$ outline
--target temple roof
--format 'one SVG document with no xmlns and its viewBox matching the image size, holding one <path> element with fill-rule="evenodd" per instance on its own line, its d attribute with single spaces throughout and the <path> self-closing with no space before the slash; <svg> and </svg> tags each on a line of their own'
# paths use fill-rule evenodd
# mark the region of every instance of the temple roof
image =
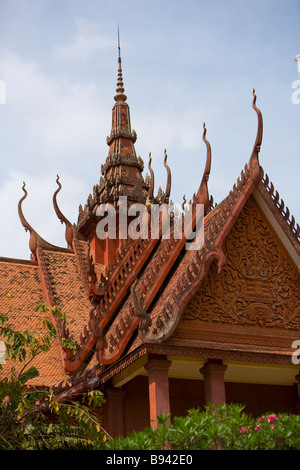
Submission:
<svg viewBox="0 0 300 470">
<path fill-rule="evenodd" d="M 240 215 L 250 201 L 254 200 L 271 224 L 292 261 L 294 268 L 300 266 L 300 228 L 261 167 L 259 159 L 263 128 L 262 115 L 256 104 L 256 96 L 254 91 L 252 105 L 257 115 L 258 121 L 256 138 L 251 156 L 228 195 L 218 204 L 214 205 L 208 190 L 208 186 L 212 157 L 211 146 L 206 137 L 207 130 L 204 124 L 203 138 L 206 148 L 206 161 L 199 179 L 199 186 L 191 198 L 190 205 L 174 220 L 167 239 L 160 230 L 159 237 L 133 240 L 124 239 L 107 266 L 95 262 L 90 254 L 89 242 L 85 237 L 82 228 L 88 219 L 95 216 L 96 207 L 103 202 L 108 202 L 116 206 L 120 194 L 128 195 L 128 200 L 150 204 L 155 201 L 153 192 L 154 178 L 151 166 L 151 154 L 149 159 L 150 181 L 146 184 L 142 176 L 143 165 L 141 159 L 137 158 L 134 147 L 136 135 L 131 129 L 129 109 L 124 92 L 121 63 L 119 56 L 116 102 L 113 108 L 112 131 L 108 139 L 109 151 L 106 161 L 102 168 L 103 177 L 86 206 L 80 213 L 78 224 L 71 224 L 58 208 L 57 196 L 61 189 L 61 183 L 57 177 L 58 188 L 53 197 L 54 209 L 60 221 L 65 224 L 67 248 L 53 246 L 41 238 L 24 217 L 22 205 L 28 193 L 23 185 L 24 195 L 19 202 L 19 215 L 24 228 L 30 232 L 31 263 L 0 258 L 0 278 L 4 282 L 5 290 L 12 294 L 12 302 L 5 301 L 9 320 L 15 327 L 26 326 L 23 317 L 29 318 L 29 323 L 35 330 L 39 319 L 37 313 L 33 314 L 37 302 L 46 301 L 50 308 L 56 306 L 66 314 L 66 321 L 56 323 L 60 337 L 72 339 L 78 346 L 75 353 L 60 344 L 56 345 L 48 361 L 41 365 L 44 385 L 61 382 L 58 392 L 71 394 L 101 380 L 108 372 L 125 358 L 133 357 L 136 352 L 163 345 L 170 347 L 186 344 L 183 338 L 179 341 L 174 335 L 190 300 L 199 290 L 213 268 L 222 273 L 226 262 L 224 244 Z M 204 205 L 203 234 L 203 244 L 194 250 L 186 250 L 184 246 L 197 225 L 200 217 L 195 209 L 200 204 Z M 238 347 L 228 341 L 225 345 L 212 339 L 204 344 L 208 348 L 234 351 L 238 348 L 240 353 L 250 345 Z M 285 348 L 260 345 L 257 349 L 264 355 L 275 355 L 286 360 L 287 354 Z M 190 231 L 180 238 L 175 237 L 175 228 L 182 225 L 188 212 L 191 220 Z M 167 186 L 160 202 L 169 203 L 171 176 L 165 151 L 164 165 L 167 171 Z M 73 387 L 64 388 L 63 383 L 69 375 L 73 377 Z M 189 343 L 191 347 L 199 345 L 196 341 Z"/>
</svg>

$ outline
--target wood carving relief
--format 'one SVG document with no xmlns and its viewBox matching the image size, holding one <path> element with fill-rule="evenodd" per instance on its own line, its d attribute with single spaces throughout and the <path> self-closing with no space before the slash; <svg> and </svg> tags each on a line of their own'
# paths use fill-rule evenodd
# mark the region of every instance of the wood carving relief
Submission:
<svg viewBox="0 0 300 470">
<path fill-rule="evenodd" d="M 196 320 L 233 325 L 243 325 L 279 328 L 289 330 L 297 330 L 300 326 L 300 296 L 299 273 L 261 213 L 253 199 L 250 198 L 228 236 L 224 245 L 224 251 L 226 255 L 226 263 L 221 273 L 217 273 L 216 267 L 212 266 L 209 273 L 200 290 L 191 300 L 185 310 L 183 320 Z"/>
</svg>

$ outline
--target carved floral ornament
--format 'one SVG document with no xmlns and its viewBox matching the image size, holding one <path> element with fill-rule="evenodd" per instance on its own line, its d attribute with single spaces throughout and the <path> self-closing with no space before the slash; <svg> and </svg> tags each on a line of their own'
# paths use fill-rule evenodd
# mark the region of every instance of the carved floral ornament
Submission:
<svg viewBox="0 0 300 470">
<path fill-rule="evenodd" d="M 190 301 L 184 312 L 183 319 L 225 324 L 232 325 L 247 325 L 257 327 L 275 327 L 290 330 L 297 330 L 300 326 L 300 296 L 299 275 L 294 265 L 282 248 L 263 217 L 259 212 L 254 201 L 250 198 L 227 238 L 224 247 L 226 255 L 226 263 L 220 275 L 216 269 L 211 269 L 201 288 Z"/>
</svg>

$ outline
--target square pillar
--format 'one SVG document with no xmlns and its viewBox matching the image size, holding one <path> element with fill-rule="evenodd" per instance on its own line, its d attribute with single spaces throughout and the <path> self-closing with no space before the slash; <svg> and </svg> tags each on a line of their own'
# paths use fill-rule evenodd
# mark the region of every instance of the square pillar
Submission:
<svg viewBox="0 0 300 470">
<path fill-rule="evenodd" d="M 224 376 L 227 366 L 220 362 L 208 362 L 200 369 L 200 373 L 203 375 L 204 379 L 205 396 L 206 406 L 211 402 L 213 405 L 226 404 L 225 387 Z"/>
<path fill-rule="evenodd" d="M 106 402 L 105 404 L 107 412 L 107 428 L 109 434 L 113 437 L 117 437 L 124 434 L 124 423 L 123 402 L 126 392 L 121 389 L 114 388 L 105 390 L 105 396 Z"/>
<path fill-rule="evenodd" d="M 150 417 L 150 426 L 156 428 L 158 425 L 157 420 L 157 416 L 161 413 L 166 414 L 170 414 L 169 386 L 168 375 L 168 370 L 172 362 L 166 359 L 154 358 L 149 360 L 147 364 L 145 364 L 145 368 L 148 373 L 149 393 Z"/>
</svg>

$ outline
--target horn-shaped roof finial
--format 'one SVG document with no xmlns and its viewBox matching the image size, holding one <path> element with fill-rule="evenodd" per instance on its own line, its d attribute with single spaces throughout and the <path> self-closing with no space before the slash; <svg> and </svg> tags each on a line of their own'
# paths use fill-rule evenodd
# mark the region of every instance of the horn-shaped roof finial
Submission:
<svg viewBox="0 0 300 470">
<path fill-rule="evenodd" d="M 29 229 L 30 232 L 35 230 L 33 230 L 33 229 L 26 219 L 23 213 L 22 206 L 23 201 L 27 198 L 28 194 L 27 190 L 26 189 L 26 184 L 27 183 L 23 182 L 22 191 L 23 189 L 24 194 L 20 200 L 19 199 L 18 208 L 18 214 L 22 224 L 25 229 L 26 233 Z"/>
<path fill-rule="evenodd" d="M 206 163 L 199 189 L 197 195 L 198 203 L 203 204 L 204 204 L 204 214 L 205 214 L 209 211 L 210 203 L 208 188 L 208 184 L 207 184 L 209 179 L 211 167 L 211 147 L 209 142 L 206 138 L 206 134 L 207 130 L 204 122 L 203 125 L 203 141 L 205 142 L 207 150 L 206 161 Z"/>
<path fill-rule="evenodd" d="M 46 248 L 53 248 L 54 246 L 45 241 L 32 227 L 28 222 L 25 217 L 23 213 L 22 206 L 23 201 L 27 198 L 28 193 L 26 189 L 26 185 L 24 181 L 23 184 L 22 189 L 24 193 L 18 204 L 18 214 L 21 222 L 26 231 L 30 231 L 29 247 L 31 251 L 33 260 L 37 262 L 37 249 L 39 245 Z"/>
<path fill-rule="evenodd" d="M 251 178 L 256 185 L 260 181 L 261 175 L 259 162 L 259 158 L 258 158 L 261 146 L 262 141 L 263 129 L 263 120 L 261 111 L 257 108 L 256 103 L 256 98 L 255 89 L 253 89 L 253 97 L 252 108 L 256 111 L 258 120 L 257 135 L 249 162 L 250 174 Z"/>
<path fill-rule="evenodd" d="M 150 179 L 148 193 L 146 202 L 146 206 L 149 212 L 151 209 L 151 204 L 153 203 L 154 199 L 154 173 L 151 164 L 152 161 L 151 152 L 149 152 L 149 160 L 148 167 L 150 174 Z"/>
<path fill-rule="evenodd" d="M 71 223 L 62 213 L 58 206 L 57 201 L 57 194 L 61 191 L 62 187 L 62 186 L 59 180 L 59 176 L 57 174 L 56 184 L 57 182 L 58 187 L 53 196 L 53 203 L 54 209 L 58 218 L 60 219 L 61 223 L 65 223 L 66 227 L 65 237 L 68 244 L 71 248 L 73 245 L 74 229 Z"/>
<path fill-rule="evenodd" d="M 164 158 L 164 165 L 167 171 L 167 181 L 165 193 L 164 197 L 163 202 L 167 204 L 169 203 L 169 201 L 171 190 L 171 171 L 168 165 L 167 164 L 167 153 L 165 149 L 164 153 L 165 157 Z"/>
</svg>

